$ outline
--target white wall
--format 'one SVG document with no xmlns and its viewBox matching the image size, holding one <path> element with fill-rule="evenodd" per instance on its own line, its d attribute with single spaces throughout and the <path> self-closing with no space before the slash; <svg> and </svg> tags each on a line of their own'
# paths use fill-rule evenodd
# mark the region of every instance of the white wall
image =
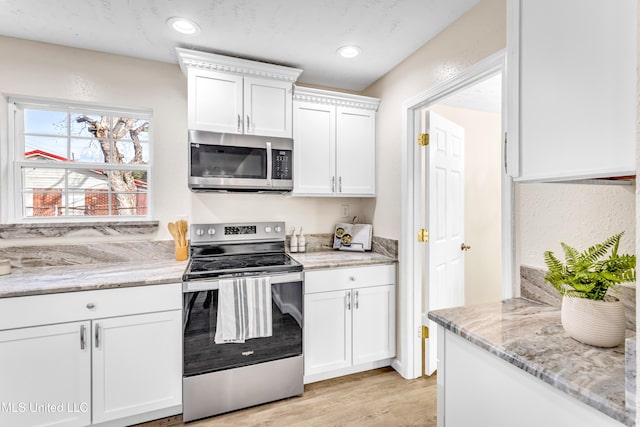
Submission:
<svg viewBox="0 0 640 427">
<path fill-rule="evenodd" d="M 0 93 L 3 97 L 0 107 L 0 181 L 5 184 L 7 177 L 7 111 L 6 96 L 11 95 L 29 96 L 124 107 L 153 109 L 154 136 L 152 186 L 152 218 L 160 221 L 159 231 L 153 235 L 122 237 L 97 237 L 91 233 L 79 232 L 74 237 L 19 240 L 0 240 L 0 246 L 35 244 L 74 243 L 101 240 L 151 239 L 170 239 L 166 223 L 186 216 L 191 222 L 285 220 L 289 231 L 291 226 L 304 227 L 306 233 L 331 233 L 336 222 L 345 222 L 340 216 L 340 205 L 350 204 L 351 216 L 359 215 L 361 222 L 372 221 L 363 211 L 362 199 L 312 198 L 290 198 L 277 194 L 267 195 L 245 194 L 196 194 L 189 191 L 187 185 L 187 78 L 176 65 L 4 37 L 0 37 Z M 6 199 L 11 194 L 2 194 L 2 222 L 7 222 Z"/>
<path fill-rule="evenodd" d="M 431 110 L 465 128 L 465 184 L 464 211 L 465 243 L 472 247 L 464 255 L 465 279 L 465 305 L 500 300 L 502 295 L 501 224 L 501 114 L 451 107 L 440 104 L 429 108 Z"/>
<path fill-rule="evenodd" d="M 506 0 L 481 0 L 476 6 L 363 92 L 367 95 L 382 98 L 377 117 L 377 182 L 378 196 L 369 208 L 373 211 L 374 227 L 379 235 L 400 240 L 401 224 L 401 188 L 402 116 L 402 103 L 408 99 L 421 93 L 453 77 L 463 70 L 505 47 L 506 43 Z"/>
<path fill-rule="evenodd" d="M 620 252 L 635 254 L 635 229 L 636 225 L 635 202 L 635 185 L 598 185 L 550 183 L 516 184 L 516 240 L 519 244 L 519 259 L 517 265 L 525 265 L 542 268 L 546 268 L 543 257 L 544 251 L 551 250 L 563 259 L 564 255 L 559 242 L 563 242 L 580 250 L 584 250 L 621 231 L 625 232 L 620 245 Z"/>
</svg>

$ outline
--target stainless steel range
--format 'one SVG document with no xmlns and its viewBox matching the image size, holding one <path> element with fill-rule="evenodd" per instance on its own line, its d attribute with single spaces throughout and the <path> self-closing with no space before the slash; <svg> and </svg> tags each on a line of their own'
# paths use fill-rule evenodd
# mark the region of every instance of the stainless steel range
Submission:
<svg viewBox="0 0 640 427">
<path fill-rule="evenodd" d="M 195 224 L 190 227 L 190 259 L 183 277 L 183 421 L 189 421 L 267 402 L 303 394 L 302 324 L 303 320 L 302 290 L 303 280 L 302 266 L 285 253 L 285 222 L 259 222 L 261 223 Z"/>
</svg>

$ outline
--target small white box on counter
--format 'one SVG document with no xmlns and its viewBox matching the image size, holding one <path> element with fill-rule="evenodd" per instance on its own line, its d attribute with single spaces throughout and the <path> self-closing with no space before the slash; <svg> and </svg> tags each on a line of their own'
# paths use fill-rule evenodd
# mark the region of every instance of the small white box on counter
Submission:
<svg viewBox="0 0 640 427">
<path fill-rule="evenodd" d="M 333 248 L 342 250 L 353 251 L 367 251 L 371 250 L 372 232 L 372 224 L 361 224 L 339 223 L 335 227 Z"/>
</svg>

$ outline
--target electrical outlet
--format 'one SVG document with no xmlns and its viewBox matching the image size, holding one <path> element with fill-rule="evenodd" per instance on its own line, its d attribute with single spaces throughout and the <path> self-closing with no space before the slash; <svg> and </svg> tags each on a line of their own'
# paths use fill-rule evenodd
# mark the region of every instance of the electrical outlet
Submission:
<svg viewBox="0 0 640 427">
<path fill-rule="evenodd" d="M 341 205 L 341 218 L 348 218 L 350 214 L 349 210 L 349 205 Z"/>
</svg>

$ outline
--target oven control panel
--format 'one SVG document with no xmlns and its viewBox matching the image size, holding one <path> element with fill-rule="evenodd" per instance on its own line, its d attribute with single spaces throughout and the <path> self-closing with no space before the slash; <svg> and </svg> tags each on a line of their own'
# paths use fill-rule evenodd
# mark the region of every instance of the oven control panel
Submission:
<svg viewBox="0 0 640 427">
<path fill-rule="evenodd" d="M 192 224 L 190 227 L 190 243 L 193 245 L 209 243 L 226 242 L 265 241 L 276 241 L 285 239 L 285 222 L 259 222 L 257 223 L 232 223 L 210 224 Z"/>
</svg>

